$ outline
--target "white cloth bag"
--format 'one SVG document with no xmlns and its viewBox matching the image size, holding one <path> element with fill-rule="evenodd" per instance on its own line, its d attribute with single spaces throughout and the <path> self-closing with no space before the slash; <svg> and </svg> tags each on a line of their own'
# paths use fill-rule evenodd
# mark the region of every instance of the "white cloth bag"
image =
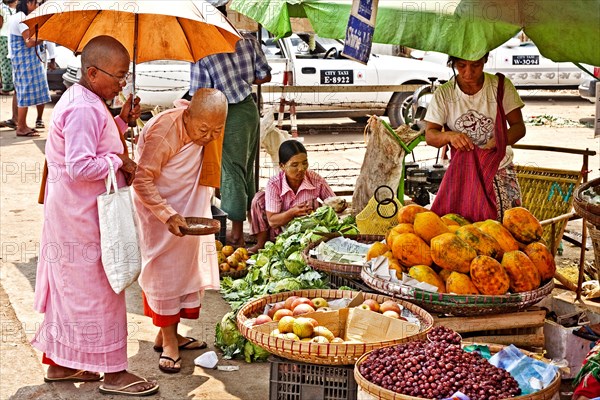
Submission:
<svg viewBox="0 0 600 400">
<path fill-rule="evenodd" d="M 139 241 L 130 189 L 129 185 L 118 190 L 116 175 L 111 160 L 106 157 L 109 167 L 109 175 L 106 180 L 106 193 L 97 196 L 101 245 L 101 259 L 108 280 L 114 292 L 118 294 L 137 280 L 141 270 L 141 259 L 139 245 Z"/>
</svg>

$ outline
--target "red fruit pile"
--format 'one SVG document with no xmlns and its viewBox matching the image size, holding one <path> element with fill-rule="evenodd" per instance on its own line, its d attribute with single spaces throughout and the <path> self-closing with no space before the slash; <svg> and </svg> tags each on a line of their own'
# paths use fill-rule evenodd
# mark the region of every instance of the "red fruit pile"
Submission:
<svg viewBox="0 0 600 400">
<path fill-rule="evenodd" d="M 430 399 L 439 399 L 449 397 L 457 391 L 461 391 L 472 400 L 495 400 L 513 397 L 521 393 L 517 382 L 508 372 L 492 365 L 477 353 L 467 353 L 458 346 L 437 342 L 415 341 L 399 345 L 377 349 L 370 353 L 366 360 L 360 364 L 359 371 L 368 381 L 392 391 L 406 395 Z"/>
<path fill-rule="evenodd" d="M 438 342 L 447 344 L 460 345 L 461 343 L 461 335 L 449 328 L 440 325 L 433 328 L 428 332 L 427 336 L 430 341 L 434 342 Z"/>
</svg>

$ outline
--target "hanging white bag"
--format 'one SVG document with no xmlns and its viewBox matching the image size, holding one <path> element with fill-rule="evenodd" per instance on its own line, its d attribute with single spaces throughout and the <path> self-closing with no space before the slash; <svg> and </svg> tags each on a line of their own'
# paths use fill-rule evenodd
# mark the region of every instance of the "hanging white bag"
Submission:
<svg viewBox="0 0 600 400">
<path fill-rule="evenodd" d="M 119 189 L 112 161 L 106 157 L 109 168 L 109 175 L 106 180 L 106 193 L 97 196 L 101 245 L 101 259 L 108 280 L 114 292 L 118 294 L 137 280 L 141 270 L 141 260 L 138 235 L 130 189 L 129 185 Z"/>
</svg>

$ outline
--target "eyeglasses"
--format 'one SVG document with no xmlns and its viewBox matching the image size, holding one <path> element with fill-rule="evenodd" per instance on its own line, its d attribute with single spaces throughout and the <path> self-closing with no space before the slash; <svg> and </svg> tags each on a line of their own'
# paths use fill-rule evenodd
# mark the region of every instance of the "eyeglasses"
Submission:
<svg viewBox="0 0 600 400">
<path fill-rule="evenodd" d="M 131 72 L 127 72 L 125 76 L 121 77 L 119 77 L 104 70 L 96 66 L 91 66 L 89 67 L 93 67 L 111 77 L 117 80 L 120 85 L 123 85 L 127 83 L 131 77 L 132 76 Z"/>
</svg>

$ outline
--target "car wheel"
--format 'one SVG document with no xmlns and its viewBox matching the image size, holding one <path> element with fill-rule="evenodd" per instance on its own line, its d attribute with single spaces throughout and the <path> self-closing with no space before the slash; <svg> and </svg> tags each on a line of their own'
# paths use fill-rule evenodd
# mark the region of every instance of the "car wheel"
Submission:
<svg viewBox="0 0 600 400">
<path fill-rule="evenodd" d="M 412 104 L 413 92 L 398 92 L 393 95 L 387 107 L 387 115 L 389 118 L 391 126 L 394 128 L 404 124 L 412 124 Z"/>
</svg>

